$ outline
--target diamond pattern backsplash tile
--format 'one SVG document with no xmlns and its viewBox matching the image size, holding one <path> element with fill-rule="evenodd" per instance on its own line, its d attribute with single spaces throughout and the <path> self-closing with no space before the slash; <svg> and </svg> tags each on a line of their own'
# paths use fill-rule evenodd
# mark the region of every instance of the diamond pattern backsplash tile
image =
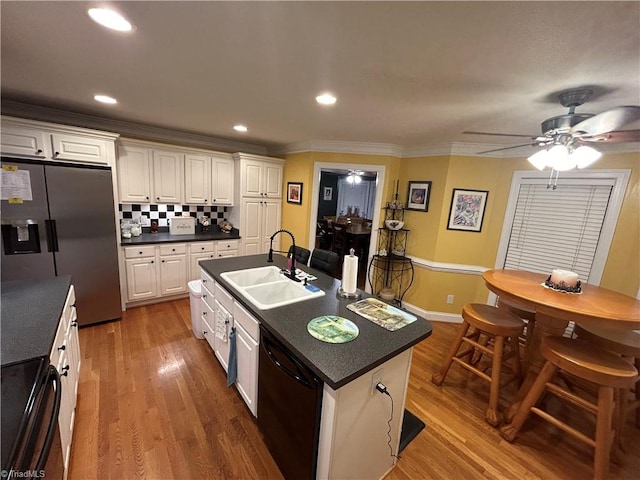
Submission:
<svg viewBox="0 0 640 480">
<path fill-rule="evenodd" d="M 179 216 L 191 216 L 197 218 L 201 216 L 210 217 L 212 226 L 226 220 L 227 207 L 219 206 L 187 205 L 161 204 L 119 204 L 119 219 L 131 219 L 139 221 L 144 225 L 148 225 L 151 220 L 158 220 L 158 227 L 168 227 L 167 219 Z M 143 221 L 143 219 L 149 219 L 149 222 Z"/>
</svg>

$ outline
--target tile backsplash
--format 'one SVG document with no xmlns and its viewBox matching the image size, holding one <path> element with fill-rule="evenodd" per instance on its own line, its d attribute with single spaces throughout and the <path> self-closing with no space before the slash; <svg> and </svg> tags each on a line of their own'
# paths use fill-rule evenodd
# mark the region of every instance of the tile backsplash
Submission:
<svg viewBox="0 0 640 480">
<path fill-rule="evenodd" d="M 197 218 L 204 215 L 210 218 L 212 225 L 226 220 L 227 207 L 219 206 L 187 205 L 169 204 L 119 204 L 119 219 L 131 219 L 140 221 L 144 226 L 149 224 L 143 221 L 143 217 L 153 220 L 158 220 L 158 227 L 168 227 L 167 219 L 178 216 L 191 216 Z"/>
</svg>

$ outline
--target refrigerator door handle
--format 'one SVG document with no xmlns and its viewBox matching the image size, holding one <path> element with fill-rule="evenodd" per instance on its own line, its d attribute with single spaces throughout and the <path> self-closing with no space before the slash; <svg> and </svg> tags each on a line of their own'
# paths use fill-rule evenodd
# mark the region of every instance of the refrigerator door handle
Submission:
<svg viewBox="0 0 640 480">
<path fill-rule="evenodd" d="M 58 252 L 59 250 L 58 245 L 57 232 L 55 220 L 45 220 L 45 228 L 48 247 L 48 252 Z"/>
</svg>

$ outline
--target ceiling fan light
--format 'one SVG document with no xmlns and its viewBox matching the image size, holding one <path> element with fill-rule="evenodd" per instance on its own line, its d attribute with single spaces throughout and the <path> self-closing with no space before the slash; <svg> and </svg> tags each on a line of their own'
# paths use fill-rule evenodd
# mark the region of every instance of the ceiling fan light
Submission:
<svg viewBox="0 0 640 480">
<path fill-rule="evenodd" d="M 549 156 L 549 152 L 546 150 L 542 150 L 528 157 L 528 161 L 536 168 L 539 170 L 543 170 L 548 164 Z"/>
<path fill-rule="evenodd" d="M 584 168 L 592 164 L 596 161 L 603 155 L 598 151 L 591 147 L 583 145 L 577 148 L 572 154 L 575 159 L 578 168 Z"/>
<path fill-rule="evenodd" d="M 351 184 L 355 183 L 354 182 L 354 176 L 352 175 L 348 175 L 346 179 L 347 182 Z"/>
<path fill-rule="evenodd" d="M 359 175 L 355 175 L 354 177 L 354 181 L 356 185 L 357 184 L 361 183 L 362 180 L 360 176 Z"/>
</svg>

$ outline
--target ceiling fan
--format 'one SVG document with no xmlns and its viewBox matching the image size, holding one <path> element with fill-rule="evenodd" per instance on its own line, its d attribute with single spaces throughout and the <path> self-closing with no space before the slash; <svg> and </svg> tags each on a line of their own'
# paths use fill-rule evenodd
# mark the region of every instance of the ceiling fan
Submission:
<svg viewBox="0 0 640 480">
<path fill-rule="evenodd" d="M 617 130 L 640 119 L 640 106 L 619 106 L 597 114 L 583 113 L 576 113 L 575 109 L 585 103 L 594 92 L 589 89 L 576 89 L 566 91 L 559 94 L 559 100 L 562 106 L 569 108 L 569 113 L 549 118 L 541 123 L 542 135 L 523 135 L 468 131 L 462 133 L 467 134 L 520 137 L 531 138 L 531 142 L 479 152 L 481 154 L 517 148 L 527 146 L 564 146 L 569 153 L 589 143 L 613 143 L 640 142 L 640 130 Z"/>
</svg>

